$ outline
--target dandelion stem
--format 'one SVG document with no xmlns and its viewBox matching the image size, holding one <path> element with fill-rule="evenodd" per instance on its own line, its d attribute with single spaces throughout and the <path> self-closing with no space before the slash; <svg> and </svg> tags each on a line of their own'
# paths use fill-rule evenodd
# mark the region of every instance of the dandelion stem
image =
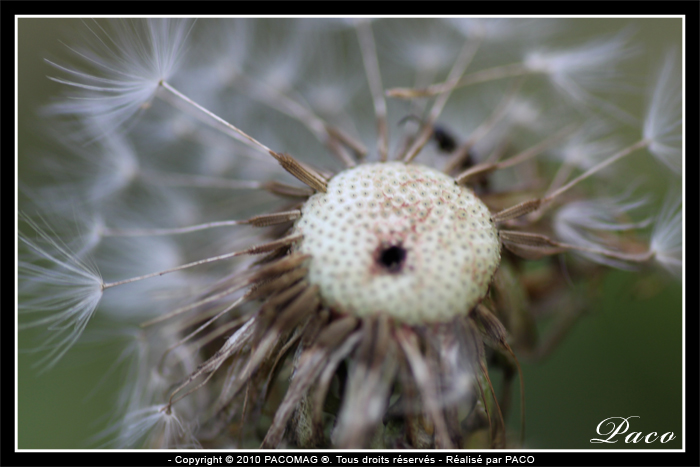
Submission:
<svg viewBox="0 0 700 467">
<path fill-rule="evenodd" d="M 176 309 L 147 321 L 140 324 L 140 327 L 145 328 L 169 319 L 195 309 L 200 306 L 210 303 L 230 295 L 245 286 L 245 282 L 244 284 L 238 284 L 223 290 L 223 291 L 213 295 L 208 296 L 205 298 Z"/>
<path fill-rule="evenodd" d="M 510 208 L 507 208 L 493 215 L 494 222 L 502 222 L 519 217 L 549 206 L 554 199 L 585 179 L 626 156 L 638 150 L 649 146 L 653 142 L 648 139 L 643 139 L 622 150 L 591 168 L 568 183 L 543 198 L 537 198 L 526 201 Z"/>
<path fill-rule="evenodd" d="M 315 171 L 295 160 L 293 157 L 286 154 L 281 154 L 274 151 L 244 132 L 194 101 L 174 88 L 165 81 L 161 81 L 161 87 L 180 99 L 192 106 L 228 130 L 233 130 L 236 139 L 244 138 L 241 140 L 257 149 L 260 149 L 277 159 L 283 168 L 300 180 L 318 191 L 325 191 L 325 181 Z"/>
<path fill-rule="evenodd" d="M 517 231 L 504 230 L 500 230 L 499 235 L 504 243 L 516 245 L 531 248 L 537 250 L 543 254 L 551 254 L 561 252 L 561 250 L 575 250 L 600 255 L 632 262 L 646 262 L 652 259 L 654 255 L 653 251 L 638 253 L 631 253 L 617 252 L 602 248 L 598 248 L 579 246 L 555 241 L 544 235 Z"/>
<path fill-rule="evenodd" d="M 411 99 L 419 97 L 429 97 L 434 95 L 452 91 L 457 88 L 498 79 L 534 74 L 534 72 L 528 69 L 521 63 L 515 63 L 491 68 L 472 73 L 463 77 L 455 82 L 450 82 L 449 79 L 445 82 L 432 85 L 423 89 L 397 88 L 390 89 L 386 91 L 386 96 L 391 97 L 405 99 Z"/>
<path fill-rule="evenodd" d="M 451 90 L 442 94 L 435 100 L 428 117 L 423 126 L 422 132 L 405 155 L 404 160 L 407 163 L 414 159 L 429 140 L 433 132 L 433 125 L 442 111 L 451 94 Z M 448 76 L 447 83 L 456 83 L 470 64 L 481 43 L 480 39 L 473 41 L 467 41 L 459 55 Z"/>
<path fill-rule="evenodd" d="M 244 324 L 251 319 L 251 313 L 241 316 L 234 320 L 218 326 L 213 330 L 192 343 L 192 346 L 200 349 L 216 339 L 228 333 L 233 329 L 237 328 Z"/>
<path fill-rule="evenodd" d="M 162 356 L 158 366 L 161 373 L 168 355 L 176 348 L 190 340 L 193 337 L 205 329 L 215 321 L 244 302 L 247 296 L 243 296 L 238 299 L 201 325 L 196 329 L 186 336 L 166 349 Z"/>
<path fill-rule="evenodd" d="M 468 159 L 471 149 L 478 140 L 483 137 L 505 116 L 506 112 L 524 81 L 524 78 L 514 80 L 509 90 L 503 96 L 498 105 L 487 119 L 473 131 L 468 140 L 458 148 L 455 154 L 447 164 L 444 170 L 447 173 L 451 173 L 455 168 L 460 167 L 463 162 Z"/>
<path fill-rule="evenodd" d="M 383 88 L 376 50 L 376 46 L 372 30 L 369 21 L 361 20 L 356 23 L 356 30 L 358 37 L 366 75 L 371 92 L 377 121 L 378 131 L 378 151 L 381 162 L 387 161 L 388 149 L 388 139 L 387 108 L 384 96 Z"/>
<path fill-rule="evenodd" d="M 144 236 L 173 235 L 194 232 L 214 228 L 238 225 L 245 223 L 245 221 L 240 221 L 233 220 L 229 221 L 219 221 L 194 225 L 185 227 L 173 228 L 139 229 L 114 229 L 108 228 L 102 230 L 102 235 L 106 237 L 121 237 Z"/>
<path fill-rule="evenodd" d="M 614 155 L 598 164 L 547 196 L 543 198 L 543 202 L 549 202 L 578 183 L 624 157 L 638 150 L 646 147 L 650 145 L 651 141 L 646 139 L 642 139 L 636 143 L 620 151 Z"/>
<path fill-rule="evenodd" d="M 161 235 L 171 235 L 189 233 L 214 228 L 241 225 L 252 225 L 258 227 L 263 227 L 291 221 L 296 219 L 301 216 L 301 211 L 297 210 L 276 213 L 260 215 L 244 220 L 240 220 L 218 221 L 177 228 L 134 229 L 103 229 L 101 233 L 106 237 L 154 236 Z"/>
<path fill-rule="evenodd" d="M 548 138 L 518 154 L 503 161 L 495 163 L 485 163 L 479 164 L 465 171 L 456 177 L 457 184 L 461 184 L 474 175 L 510 167 L 526 161 L 538 155 L 548 148 L 557 143 L 575 129 L 575 125 L 569 125 L 563 129 Z"/>
<path fill-rule="evenodd" d="M 215 122 L 227 129 L 236 133 L 235 139 L 245 142 L 255 148 L 263 150 L 265 153 L 269 154 L 273 152 L 272 150 L 249 135 L 233 125 L 194 101 L 173 87 L 167 81 L 160 81 L 160 87 L 195 108 Z"/>
<path fill-rule="evenodd" d="M 142 179 L 151 182 L 169 186 L 211 188 L 234 189 L 262 189 L 266 186 L 263 182 L 251 180 L 238 180 L 207 176 L 152 171 L 144 171 L 140 174 Z"/>
</svg>

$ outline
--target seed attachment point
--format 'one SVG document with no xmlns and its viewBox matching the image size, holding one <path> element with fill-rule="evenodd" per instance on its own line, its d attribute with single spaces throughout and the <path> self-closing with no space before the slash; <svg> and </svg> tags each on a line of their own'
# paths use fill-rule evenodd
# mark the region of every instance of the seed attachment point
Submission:
<svg viewBox="0 0 700 467">
<path fill-rule="evenodd" d="M 402 271 L 406 261 L 407 254 L 407 250 L 400 245 L 383 246 L 378 250 L 377 263 L 382 269 L 390 273 L 399 273 Z"/>
</svg>

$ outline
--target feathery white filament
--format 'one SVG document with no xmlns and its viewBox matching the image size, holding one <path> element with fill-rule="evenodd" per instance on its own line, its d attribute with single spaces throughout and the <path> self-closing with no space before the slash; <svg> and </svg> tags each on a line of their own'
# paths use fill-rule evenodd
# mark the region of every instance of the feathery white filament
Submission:
<svg viewBox="0 0 700 467">
<path fill-rule="evenodd" d="M 111 24 L 113 29 L 108 31 L 97 21 L 87 26 L 92 34 L 89 46 L 83 49 L 71 49 L 83 62 L 83 69 L 66 66 L 46 60 L 69 77 L 51 77 L 55 81 L 76 88 L 79 94 L 53 106 L 52 111 L 61 114 L 72 114 L 91 119 L 105 120 L 116 126 L 120 126 L 133 116 L 142 106 L 150 101 L 162 80 L 168 79 L 178 66 L 192 23 L 186 20 L 170 19 L 149 19 L 145 21 L 128 21 Z M 85 120 L 89 125 L 95 122 Z"/>
<path fill-rule="evenodd" d="M 103 282 L 99 273 L 93 265 L 75 255 L 66 244 L 56 239 L 55 233 L 42 229 L 35 221 L 25 218 L 26 222 L 35 230 L 39 237 L 36 241 L 20 234 L 20 241 L 29 248 L 31 259 L 20 260 L 19 273 L 24 282 L 25 292 L 30 296 L 20 301 L 20 311 L 28 315 L 37 314 L 42 316 L 22 323 L 19 328 L 46 326 L 51 333 L 36 351 L 48 351 L 36 365 L 53 366 L 78 339 L 89 322 L 103 295 Z M 33 295 L 34 289 L 41 292 Z"/>
</svg>

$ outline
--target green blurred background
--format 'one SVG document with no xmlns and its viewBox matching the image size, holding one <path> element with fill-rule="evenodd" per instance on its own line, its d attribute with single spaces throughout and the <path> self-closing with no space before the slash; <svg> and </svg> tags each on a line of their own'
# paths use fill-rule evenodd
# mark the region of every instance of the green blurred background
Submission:
<svg viewBox="0 0 700 467">
<path fill-rule="evenodd" d="M 579 449 L 680 448 L 682 443 L 682 286 L 660 273 L 639 274 L 611 271 L 602 284 L 601 299 L 595 301 L 562 343 L 546 361 L 524 364 L 527 419 L 526 447 L 541 449 Z M 106 426 L 114 398 L 113 389 L 120 387 L 119 374 L 107 372 L 118 354 L 118 349 L 79 345 L 54 369 L 42 374 L 32 367 L 35 355 L 19 353 L 18 390 L 18 444 L 20 448 L 95 448 L 87 439 Z M 19 167 L 21 180 L 23 170 L 29 167 L 37 154 L 49 144 L 36 129 L 38 108 L 60 93 L 60 86 L 46 78 L 54 73 L 43 58 L 66 54 L 60 39 L 70 42 L 71 30 L 83 27 L 79 20 L 19 19 Z M 681 21 L 677 19 L 629 20 L 613 19 L 593 20 L 576 23 L 577 32 L 587 34 L 620 30 L 621 25 L 631 25 L 636 30 L 634 42 L 642 45 L 647 60 L 641 60 L 646 72 L 672 44 L 681 45 Z M 611 445 L 591 444 L 597 424 L 607 417 L 639 416 L 631 421 L 631 431 L 666 433 L 671 430 L 677 438 L 669 443 L 626 445 L 623 440 Z M 20 349 L 31 348 L 38 334 L 31 330 L 21 332 Z M 656 162 L 639 157 L 639 172 L 659 173 Z M 516 433 L 519 427 L 516 385 L 510 423 Z M 653 175 L 645 181 L 652 187 L 661 189 L 668 179 L 656 180 Z"/>
</svg>

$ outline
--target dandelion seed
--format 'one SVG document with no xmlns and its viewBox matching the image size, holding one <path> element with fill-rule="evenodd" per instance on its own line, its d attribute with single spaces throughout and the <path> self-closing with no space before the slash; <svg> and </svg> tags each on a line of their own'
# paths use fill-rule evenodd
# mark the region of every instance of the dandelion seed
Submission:
<svg viewBox="0 0 700 467">
<path fill-rule="evenodd" d="M 175 71 L 180 61 L 191 26 L 190 22 L 178 20 L 149 19 L 142 21 L 111 23 L 115 30 L 108 31 L 98 22 L 86 24 L 91 34 L 88 48 L 71 49 L 84 63 L 85 69 L 74 68 L 49 61 L 56 69 L 66 74 L 68 78 L 52 77 L 53 80 L 76 89 L 77 93 L 68 100 L 52 107 L 56 113 L 83 117 L 86 125 L 93 125 L 97 122 L 103 125 L 121 126 L 152 99 L 161 81 L 169 78 Z"/>
<path fill-rule="evenodd" d="M 33 261 L 28 257 L 20 262 L 20 277 L 27 288 L 26 292 L 41 291 L 39 295 L 24 299 L 21 303 L 21 310 L 33 318 L 22 324 L 22 328 L 42 326 L 47 328 L 53 333 L 35 350 L 48 352 L 36 363 L 40 365 L 53 366 L 79 338 L 96 309 L 102 297 L 104 284 L 100 275 L 94 265 L 78 257 L 65 245 L 31 219 L 24 219 L 35 231 L 39 236 L 36 241 L 20 235 L 21 240 L 31 252 Z M 35 318 L 37 312 L 40 317 Z"/>
<path fill-rule="evenodd" d="M 613 239 L 603 237 L 613 232 L 629 231 L 646 227 L 650 224 L 650 219 L 633 222 L 626 222 L 619 220 L 626 218 L 632 210 L 636 210 L 645 205 L 648 200 L 642 199 L 628 201 L 629 196 L 622 195 L 616 198 L 570 202 L 557 212 L 554 227 L 558 237 L 566 242 L 582 247 L 604 249 L 615 243 Z M 612 267 L 625 268 L 630 268 L 629 264 L 597 254 L 583 251 L 579 253 L 592 260 Z"/>
</svg>

